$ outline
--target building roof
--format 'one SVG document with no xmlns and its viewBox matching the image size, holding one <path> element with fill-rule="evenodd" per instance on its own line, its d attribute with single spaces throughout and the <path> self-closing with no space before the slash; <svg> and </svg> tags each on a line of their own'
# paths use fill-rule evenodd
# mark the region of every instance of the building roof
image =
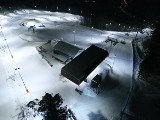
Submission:
<svg viewBox="0 0 160 120">
<path fill-rule="evenodd" d="M 75 46 L 63 41 L 59 41 L 53 48 L 52 56 L 59 60 L 63 62 L 65 62 L 69 59 L 73 59 L 76 55 L 80 49 L 81 48 L 79 48 L 76 46 Z"/>
<path fill-rule="evenodd" d="M 79 55 L 76 57 L 70 62 L 63 67 L 61 71 L 61 74 L 72 81 L 73 82 L 77 84 L 80 84 L 83 80 L 87 79 L 86 78 L 98 65 L 109 55 L 107 51 L 94 45 L 92 45 L 84 51 Z"/>
</svg>

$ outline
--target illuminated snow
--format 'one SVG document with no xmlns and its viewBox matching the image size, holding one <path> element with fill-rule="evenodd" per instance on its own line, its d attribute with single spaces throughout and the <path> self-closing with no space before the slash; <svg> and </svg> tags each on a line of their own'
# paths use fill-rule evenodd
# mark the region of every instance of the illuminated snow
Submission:
<svg viewBox="0 0 160 120">
<path fill-rule="evenodd" d="M 0 119 L 5 120 L 11 119 L 13 120 L 17 120 L 17 111 L 15 111 L 18 105 L 24 104 L 36 98 L 40 99 L 47 92 L 55 94 L 60 93 L 64 99 L 64 105 L 68 105 L 72 109 L 79 120 L 89 120 L 88 114 L 92 112 L 96 114 L 101 111 L 102 115 L 108 119 L 112 119 L 112 117 L 119 114 L 125 103 L 131 84 L 133 64 L 133 54 L 131 41 L 135 38 L 136 34 L 141 38 L 146 37 L 147 34 L 143 34 L 135 32 L 130 32 L 128 37 L 123 32 L 103 31 L 86 27 L 80 25 L 81 16 L 64 13 L 44 11 L 34 10 L 27 10 L 17 10 L 12 13 L 6 14 L 5 15 L 1 14 L 0 27 L 1 27 L 0 32 L 0 73 L 1 77 L 0 82 Z M 49 40 L 63 40 L 72 44 L 73 44 L 75 39 L 76 45 L 84 49 L 85 49 L 92 44 L 95 44 L 109 51 L 109 57 L 94 70 L 87 78 L 88 84 L 78 86 L 64 77 L 60 76 L 60 70 L 65 65 L 54 59 L 52 60 L 53 68 L 48 64 L 37 51 L 35 47 L 41 45 Z M 91 80 L 96 74 L 102 74 L 104 81 L 109 81 L 108 75 L 115 80 L 111 88 L 104 88 L 104 91 L 97 96 L 94 92 L 89 89 L 88 85 Z M 117 45 L 113 46 L 110 41 L 106 43 L 108 36 L 115 39 L 120 42 Z M 75 91 L 75 88 L 83 88 L 84 94 L 80 95 Z M 32 29 L 28 30 L 29 27 L 34 25 L 36 26 L 35 33 Z M 120 41 L 125 39 L 126 43 L 125 45 L 121 44 Z M 42 119 L 39 115 L 36 120 Z M 39 25 L 44 25 L 45 27 L 40 28 Z M 30 91 L 27 93 L 26 87 Z M 23 26 L 20 24 L 22 23 L 26 24 Z M 149 31 L 147 28 L 145 31 Z"/>
</svg>

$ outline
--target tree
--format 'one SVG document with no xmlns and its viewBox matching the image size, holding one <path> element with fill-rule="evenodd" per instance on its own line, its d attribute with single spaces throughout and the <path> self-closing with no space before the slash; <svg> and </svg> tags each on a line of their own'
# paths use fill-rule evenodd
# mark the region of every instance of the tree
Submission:
<svg viewBox="0 0 160 120">
<path fill-rule="evenodd" d="M 140 64 L 139 69 L 140 69 L 138 77 L 141 79 L 145 80 L 149 82 L 153 85 L 158 86 L 160 85 L 160 81 L 156 79 L 155 79 L 151 81 L 151 78 L 149 81 L 149 78 L 156 76 L 160 76 L 160 51 L 159 53 L 160 49 L 160 24 L 158 24 L 155 29 L 152 35 L 151 39 L 147 40 L 143 42 L 143 48 L 145 49 L 146 55 L 144 59 Z"/>
<path fill-rule="evenodd" d="M 42 100 L 34 99 L 34 100 L 29 102 L 27 105 L 20 108 L 21 112 L 18 114 L 18 118 L 21 120 L 26 119 L 28 119 L 32 117 L 36 118 L 36 117 L 40 116 L 44 119 L 42 120 L 66 120 L 68 118 L 73 118 L 71 119 L 76 120 L 76 118 L 71 110 L 67 108 L 67 105 L 63 107 L 61 106 L 63 102 L 63 100 L 60 94 L 58 92 L 53 98 L 52 94 L 46 93 L 42 98 Z"/>
</svg>

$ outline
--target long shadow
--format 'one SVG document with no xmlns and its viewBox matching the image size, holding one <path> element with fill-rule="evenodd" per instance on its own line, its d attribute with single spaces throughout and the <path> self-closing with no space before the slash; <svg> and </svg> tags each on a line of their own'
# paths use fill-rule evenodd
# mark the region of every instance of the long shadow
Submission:
<svg viewBox="0 0 160 120">
<path fill-rule="evenodd" d="M 109 120 L 103 116 L 100 110 L 98 110 L 97 113 L 92 112 L 88 114 L 89 120 Z"/>
<path fill-rule="evenodd" d="M 109 76 L 105 76 L 107 77 L 102 81 L 102 85 L 101 85 L 104 90 L 111 90 L 115 88 L 120 84 L 118 80 L 115 78 Z"/>
</svg>

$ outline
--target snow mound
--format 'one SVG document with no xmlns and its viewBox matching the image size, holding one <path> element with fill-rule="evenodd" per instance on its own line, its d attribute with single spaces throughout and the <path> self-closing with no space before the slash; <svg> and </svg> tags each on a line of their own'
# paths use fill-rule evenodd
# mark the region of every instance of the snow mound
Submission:
<svg viewBox="0 0 160 120">
<path fill-rule="evenodd" d="M 92 89 L 90 86 L 86 86 L 83 90 L 83 94 L 91 97 L 96 97 L 97 95 Z"/>
</svg>

